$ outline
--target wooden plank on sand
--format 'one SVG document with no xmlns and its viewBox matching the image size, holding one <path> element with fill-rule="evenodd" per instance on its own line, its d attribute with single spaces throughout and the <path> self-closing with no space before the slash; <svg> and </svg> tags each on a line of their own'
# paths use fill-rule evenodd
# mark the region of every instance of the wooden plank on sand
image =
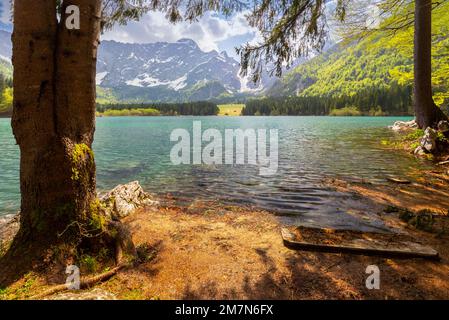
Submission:
<svg viewBox="0 0 449 320">
<path fill-rule="evenodd" d="M 422 258 L 435 260 L 439 260 L 439 255 L 437 251 L 430 247 L 409 241 L 387 241 L 381 240 L 370 237 L 361 238 L 361 237 L 350 240 L 346 239 L 337 244 L 331 244 L 318 241 L 303 240 L 298 239 L 297 235 L 287 228 L 282 228 L 281 232 L 284 243 L 285 246 L 291 249 L 307 251 L 313 251 L 333 253 L 347 253 L 365 255 L 404 258 Z M 314 230 L 312 227 L 308 230 Z"/>
</svg>

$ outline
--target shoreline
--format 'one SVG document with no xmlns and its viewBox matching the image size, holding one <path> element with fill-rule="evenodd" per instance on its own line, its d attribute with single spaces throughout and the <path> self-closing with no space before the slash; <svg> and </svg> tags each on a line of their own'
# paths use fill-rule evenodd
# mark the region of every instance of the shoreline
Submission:
<svg viewBox="0 0 449 320">
<path fill-rule="evenodd" d="M 272 118 L 281 117 L 318 117 L 341 118 L 365 118 L 369 117 L 376 118 L 413 118 L 413 115 L 383 115 L 379 116 L 371 115 L 359 115 L 355 116 L 339 115 L 222 115 L 219 114 L 215 115 L 121 115 L 117 116 L 109 115 L 96 115 L 96 118 L 109 118 L 132 117 L 228 117 L 232 118 L 239 117 L 274 117 Z M 3 116 L 0 115 L 0 119 L 11 119 L 11 115 L 7 115 Z"/>
<path fill-rule="evenodd" d="M 423 205 L 428 199 L 428 194 L 422 192 L 420 197 L 411 192 L 417 185 L 375 185 L 342 181 L 325 181 L 328 185 L 348 194 L 355 201 L 363 202 L 384 221 L 389 225 L 405 232 L 419 243 L 432 246 L 440 253 L 441 260 L 437 262 L 418 259 L 398 259 L 348 254 L 296 251 L 284 246 L 280 233 L 281 228 L 285 226 L 277 216 L 267 211 L 240 206 L 200 204 L 188 207 L 162 202 L 160 206 L 137 209 L 134 213 L 122 220 L 129 228 L 136 246 L 149 248 L 149 253 L 144 263 L 120 271 L 111 279 L 92 288 L 75 292 L 67 292 L 46 297 L 50 299 L 83 299 L 84 295 L 104 295 L 108 298 L 132 299 L 329 299 L 449 299 L 449 232 L 449 221 L 447 213 L 443 209 L 449 201 L 449 181 L 435 182 L 434 178 L 420 184 L 419 193 L 431 187 L 440 188 L 444 185 L 446 189 L 436 194 L 429 206 Z M 32 271 L 0 294 L 0 299 L 27 299 L 57 284 L 64 283 L 64 266 L 52 260 L 43 271 Z M 404 206 L 416 213 L 423 208 L 440 210 L 434 212 L 438 232 L 421 231 L 400 219 L 398 212 L 391 212 L 391 206 Z M 368 290 L 365 286 L 365 267 L 374 264 L 381 269 L 381 290 Z M 82 273 L 95 274 L 101 270 L 90 270 L 85 266 L 81 266 Z"/>
</svg>

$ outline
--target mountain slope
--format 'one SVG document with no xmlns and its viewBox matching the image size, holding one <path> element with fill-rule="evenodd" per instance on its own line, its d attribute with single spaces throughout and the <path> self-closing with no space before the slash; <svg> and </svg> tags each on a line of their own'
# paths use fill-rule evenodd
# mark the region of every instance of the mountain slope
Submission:
<svg viewBox="0 0 449 320">
<path fill-rule="evenodd" d="M 97 83 L 100 87 L 112 89 L 117 100 L 158 101 L 165 101 L 204 100 L 238 93 L 242 91 L 251 91 L 257 89 L 253 86 L 249 86 L 238 76 L 240 64 L 224 52 L 220 53 L 213 51 L 204 53 L 192 39 L 182 39 L 174 43 L 168 43 L 162 42 L 146 44 L 131 44 L 112 41 L 105 41 L 100 45 L 97 67 Z"/>
<path fill-rule="evenodd" d="M 98 56 L 96 81 L 98 89 L 98 101 L 102 103 L 122 101 L 135 102 L 172 102 L 217 99 L 223 99 L 248 93 L 255 93 L 260 91 L 272 80 L 265 76 L 261 85 L 257 87 L 239 76 L 239 63 L 225 52 L 220 53 L 215 51 L 203 52 L 194 41 L 189 39 L 182 39 L 173 43 L 163 42 L 144 44 L 121 43 L 114 41 L 103 41 L 100 46 Z M 11 54 L 12 50 L 11 39 L 11 32 L 0 30 L 0 72 L 8 77 L 12 76 Z"/>
<path fill-rule="evenodd" d="M 332 97 L 333 98 L 350 97 L 369 89 L 382 90 L 390 90 L 397 86 L 407 87 L 412 85 L 413 79 L 413 28 L 397 31 L 393 36 L 382 32 L 377 32 L 359 42 L 348 45 L 337 45 L 327 52 L 299 66 L 279 80 L 267 91 L 267 95 L 274 96 Z M 449 39 L 449 14 L 449 3 L 445 3 L 433 12 L 433 75 L 434 97 L 438 105 L 446 105 L 449 101 Z"/>
<path fill-rule="evenodd" d="M 0 74 L 1 74 L 7 77 L 12 77 L 12 71 L 11 58 L 12 52 L 11 33 L 8 32 L 3 30 L 0 30 Z"/>
</svg>

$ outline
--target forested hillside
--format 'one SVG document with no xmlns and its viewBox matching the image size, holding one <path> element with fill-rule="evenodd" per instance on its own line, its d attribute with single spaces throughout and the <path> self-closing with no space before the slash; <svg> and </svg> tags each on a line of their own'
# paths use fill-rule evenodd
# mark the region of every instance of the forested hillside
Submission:
<svg viewBox="0 0 449 320">
<path fill-rule="evenodd" d="M 276 96 L 324 97 L 346 102 L 342 105 L 337 103 L 329 106 L 338 108 L 353 107 L 364 113 L 381 108 L 385 114 L 396 114 L 398 110 L 390 109 L 396 105 L 391 103 L 391 99 L 403 101 L 402 94 L 407 91 L 411 96 L 413 77 L 413 26 L 395 32 L 387 31 L 377 31 L 359 41 L 348 44 L 340 44 L 335 46 L 327 52 L 296 68 L 288 73 L 267 92 L 267 96 Z M 449 100 L 449 3 L 445 3 L 433 11 L 433 81 L 435 102 L 446 110 Z"/>
</svg>

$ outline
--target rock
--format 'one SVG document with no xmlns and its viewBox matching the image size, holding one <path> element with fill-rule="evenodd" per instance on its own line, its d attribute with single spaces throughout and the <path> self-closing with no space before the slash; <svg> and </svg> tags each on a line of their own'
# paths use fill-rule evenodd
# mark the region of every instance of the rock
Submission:
<svg viewBox="0 0 449 320">
<path fill-rule="evenodd" d="M 14 214 L 12 215 L 8 215 L 1 217 L 0 218 L 0 253 L 4 251 L 8 245 L 12 240 L 18 231 L 19 230 L 20 222 L 20 218 L 19 214 Z"/>
<path fill-rule="evenodd" d="M 437 126 L 438 130 L 439 131 L 443 133 L 444 133 L 449 131 L 449 122 L 444 120 L 441 120 L 438 124 Z"/>
<path fill-rule="evenodd" d="M 421 140 L 421 147 L 430 153 L 434 152 L 436 148 L 437 132 L 433 129 L 429 127 L 425 130 L 425 132 L 423 137 Z"/>
<path fill-rule="evenodd" d="M 396 132 L 402 131 L 416 129 L 418 128 L 418 126 L 415 120 L 410 120 L 412 121 L 396 121 L 393 125 L 388 127 L 394 131 L 398 131 Z"/>
<path fill-rule="evenodd" d="M 139 207 L 159 205 L 159 202 L 152 200 L 150 195 L 143 190 L 138 181 L 134 181 L 124 185 L 119 185 L 100 198 L 101 203 L 104 205 L 106 215 L 113 218 L 122 218 L 127 216 Z"/>
<path fill-rule="evenodd" d="M 53 296 L 48 297 L 44 300 L 117 300 L 117 297 L 113 294 L 107 291 L 97 288 L 90 291 L 74 291 L 63 293 L 57 294 Z"/>
<path fill-rule="evenodd" d="M 414 155 L 419 156 L 423 156 L 427 153 L 426 152 L 423 147 L 419 146 L 414 150 Z"/>
</svg>

